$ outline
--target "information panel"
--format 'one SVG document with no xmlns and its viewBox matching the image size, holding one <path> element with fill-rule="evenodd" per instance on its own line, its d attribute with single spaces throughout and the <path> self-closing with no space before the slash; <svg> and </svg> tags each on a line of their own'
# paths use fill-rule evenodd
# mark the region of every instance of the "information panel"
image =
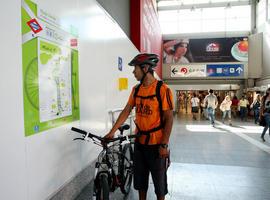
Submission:
<svg viewBox="0 0 270 200">
<path fill-rule="evenodd" d="M 206 66 L 207 68 L 207 76 L 210 77 L 243 77 L 244 75 L 244 65 L 242 64 L 210 64 Z"/>
<path fill-rule="evenodd" d="M 171 65 L 171 77 L 206 77 L 206 65 Z"/>
<path fill-rule="evenodd" d="M 79 119 L 79 105 L 78 52 L 77 48 L 78 40 L 78 36 L 74 34 L 74 27 L 71 25 L 73 31 L 63 29 L 59 24 L 59 19 L 38 6 L 38 5 L 29 0 L 22 0 L 22 48 L 23 70 L 23 83 L 24 105 L 24 114 L 25 136 L 29 136 L 64 124 Z"/>
</svg>

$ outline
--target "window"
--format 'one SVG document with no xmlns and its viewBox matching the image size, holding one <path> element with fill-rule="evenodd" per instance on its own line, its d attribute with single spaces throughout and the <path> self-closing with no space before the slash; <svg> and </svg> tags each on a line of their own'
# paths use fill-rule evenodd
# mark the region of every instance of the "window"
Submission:
<svg viewBox="0 0 270 200">
<path fill-rule="evenodd" d="M 265 23 L 266 19 L 266 0 L 264 0 L 260 1 L 257 5 L 257 11 L 256 14 L 257 12 L 256 20 L 257 18 L 256 22 L 258 28 L 259 27 Z"/>
<path fill-rule="evenodd" d="M 251 31 L 251 9 L 250 5 L 245 5 L 243 6 L 221 7 L 208 8 L 192 9 L 184 9 L 167 11 L 159 11 L 159 19 L 161 27 L 163 34 L 178 33 L 189 33 L 212 32 L 218 32 L 241 31 Z M 168 31 L 172 30 L 173 32 Z"/>
</svg>

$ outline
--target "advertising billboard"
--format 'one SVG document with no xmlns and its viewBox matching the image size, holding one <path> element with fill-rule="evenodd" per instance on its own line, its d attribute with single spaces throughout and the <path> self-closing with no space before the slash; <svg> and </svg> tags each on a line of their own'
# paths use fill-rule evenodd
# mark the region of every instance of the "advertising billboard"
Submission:
<svg viewBox="0 0 270 200">
<path fill-rule="evenodd" d="M 163 64 L 176 64 L 199 63 L 206 63 L 229 62 L 248 62 L 248 42 L 247 38 L 243 37 L 235 37 L 233 38 L 216 38 L 194 39 L 189 39 L 185 38 L 173 40 L 168 40 L 164 41 L 163 46 Z"/>
</svg>

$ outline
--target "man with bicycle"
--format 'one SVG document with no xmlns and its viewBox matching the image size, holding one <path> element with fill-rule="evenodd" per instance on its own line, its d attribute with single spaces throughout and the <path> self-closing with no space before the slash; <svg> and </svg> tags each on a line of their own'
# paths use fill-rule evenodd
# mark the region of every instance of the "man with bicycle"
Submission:
<svg viewBox="0 0 270 200">
<path fill-rule="evenodd" d="M 129 65 L 134 67 L 133 73 L 135 77 L 141 83 L 133 87 L 127 104 L 124 109 L 120 114 L 116 122 L 109 133 L 104 137 L 108 138 L 112 138 L 119 127 L 125 122 L 134 106 L 136 109 L 136 117 L 135 121 L 136 127 L 136 133 L 141 135 L 135 142 L 134 155 L 134 188 L 139 191 L 139 200 L 146 200 L 149 180 L 149 173 L 151 173 L 157 197 L 158 200 L 164 200 L 165 196 L 168 192 L 167 185 L 167 171 L 169 154 L 168 145 L 173 122 L 173 102 L 172 93 L 168 86 L 155 78 L 153 69 L 157 64 L 159 60 L 157 55 L 144 53 L 138 55 L 132 59 Z"/>
</svg>

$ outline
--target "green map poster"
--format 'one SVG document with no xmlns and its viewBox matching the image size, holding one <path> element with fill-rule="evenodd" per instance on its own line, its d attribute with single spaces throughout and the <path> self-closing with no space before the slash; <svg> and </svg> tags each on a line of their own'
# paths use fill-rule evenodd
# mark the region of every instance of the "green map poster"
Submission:
<svg viewBox="0 0 270 200">
<path fill-rule="evenodd" d="M 59 24 L 58 19 L 40 8 L 34 3 L 28 0 L 22 0 L 22 48 L 23 70 L 23 83 L 24 105 L 24 114 L 25 136 L 30 136 L 37 133 L 80 119 L 79 106 L 79 90 L 78 63 L 77 36 L 72 34 L 67 31 L 62 29 Z"/>
</svg>

